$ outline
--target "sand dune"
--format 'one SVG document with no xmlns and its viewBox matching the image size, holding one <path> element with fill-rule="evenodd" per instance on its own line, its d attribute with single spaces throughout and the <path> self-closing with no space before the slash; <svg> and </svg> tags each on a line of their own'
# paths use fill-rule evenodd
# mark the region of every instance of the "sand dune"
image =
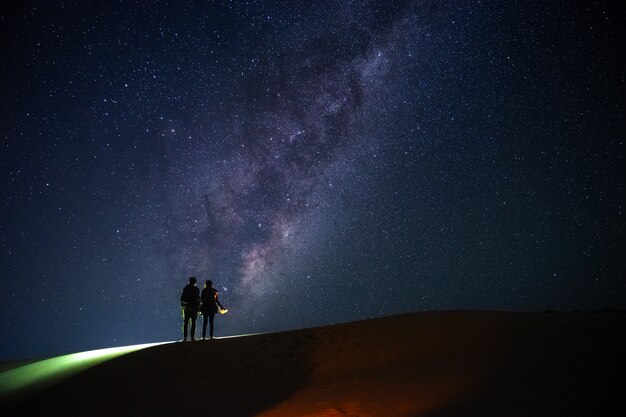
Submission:
<svg viewBox="0 0 626 417">
<path fill-rule="evenodd" d="M 623 379 L 626 315 L 619 313 L 570 313 L 435 312 L 401 315 L 318 328 L 209 341 L 163 344 L 119 356 L 35 389 L 24 388 L 2 396 L 0 410 L 2 415 L 125 416 L 344 416 L 412 416 L 625 416 L 623 389 L 617 378 Z"/>
</svg>

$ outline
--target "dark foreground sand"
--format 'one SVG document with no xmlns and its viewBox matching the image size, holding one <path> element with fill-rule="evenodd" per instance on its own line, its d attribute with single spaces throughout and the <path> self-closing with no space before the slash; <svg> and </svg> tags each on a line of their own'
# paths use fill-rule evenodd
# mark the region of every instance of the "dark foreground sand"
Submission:
<svg viewBox="0 0 626 417">
<path fill-rule="evenodd" d="M 624 381 L 626 313 L 561 313 L 435 312 L 402 315 L 319 328 L 212 341 L 166 344 L 127 354 L 95 366 L 41 391 L 4 397 L 0 405 L 0 416 L 58 415 L 67 416 L 336 416 L 383 417 L 424 416 L 626 416 Z"/>
</svg>

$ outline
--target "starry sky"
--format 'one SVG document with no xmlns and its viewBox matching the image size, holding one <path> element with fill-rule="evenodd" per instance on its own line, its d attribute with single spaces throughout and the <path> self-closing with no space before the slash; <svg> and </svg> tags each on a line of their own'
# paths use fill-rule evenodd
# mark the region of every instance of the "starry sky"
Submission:
<svg viewBox="0 0 626 417">
<path fill-rule="evenodd" d="M 179 295 L 189 276 L 213 280 L 229 313 L 216 319 L 217 336 L 298 328 L 407 312 L 452 309 L 535 311 L 626 307 L 624 260 L 624 116 L 624 12 L 606 1 L 302 1 L 65 1 L 41 0 L 0 7 L 0 70 L 0 298 L 1 333 L 0 360 L 56 354 L 89 349 L 180 338 Z"/>
</svg>

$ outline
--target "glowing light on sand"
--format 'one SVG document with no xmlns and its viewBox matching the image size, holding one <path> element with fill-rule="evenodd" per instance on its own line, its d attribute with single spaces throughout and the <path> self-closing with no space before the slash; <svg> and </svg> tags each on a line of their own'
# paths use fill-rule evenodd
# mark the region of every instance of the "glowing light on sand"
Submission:
<svg viewBox="0 0 626 417">
<path fill-rule="evenodd" d="M 95 350 L 76 353 L 46 359 L 11 369 L 4 372 L 0 373 L 0 396 L 24 389 L 36 388 L 56 382 L 103 362 L 128 353 L 153 346 L 170 342 L 161 342 L 126 346 Z"/>
</svg>

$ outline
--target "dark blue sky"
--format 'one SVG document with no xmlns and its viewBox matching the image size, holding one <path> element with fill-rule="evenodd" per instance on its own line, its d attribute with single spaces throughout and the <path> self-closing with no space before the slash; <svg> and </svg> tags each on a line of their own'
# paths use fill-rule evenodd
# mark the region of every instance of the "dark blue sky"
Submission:
<svg viewBox="0 0 626 417">
<path fill-rule="evenodd" d="M 180 338 L 179 293 L 189 276 L 213 279 L 230 313 L 217 319 L 217 335 L 296 328 L 412 311 L 449 309 L 562 310 L 625 307 L 623 174 L 624 12 L 608 2 L 384 1 L 204 1 L 200 2 L 26 1 L 15 7 L 1 6 L 0 123 L 0 270 L 1 360 L 136 343 Z"/>
</svg>

